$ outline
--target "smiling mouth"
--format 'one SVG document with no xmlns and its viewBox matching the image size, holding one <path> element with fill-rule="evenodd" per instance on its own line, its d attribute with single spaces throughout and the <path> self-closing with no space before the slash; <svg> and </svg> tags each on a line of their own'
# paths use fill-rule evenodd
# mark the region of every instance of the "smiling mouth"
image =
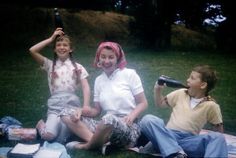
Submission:
<svg viewBox="0 0 236 158">
<path fill-rule="evenodd" d="M 105 68 L 111 68 L 112 66 L 112 64 L 108 63 L 110 64 L 103 64 L 101 65 Z"/>
</svg>

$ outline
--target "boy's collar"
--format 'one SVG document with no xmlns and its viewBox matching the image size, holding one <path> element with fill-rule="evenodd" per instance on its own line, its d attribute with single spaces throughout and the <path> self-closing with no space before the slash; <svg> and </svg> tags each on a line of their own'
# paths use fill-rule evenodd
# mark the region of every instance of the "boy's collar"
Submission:
<svg viewBox="0 0 236 158">
<path fill-rule="evenodd" d="M 204 102 L 205 101 L 212 101 L 217 102 L 209 95 L 205 96 L 204 98 L 200 103 Z M 188 93 L 188 90 L 185 90 L 185 93 L 191 97 Z"/>
</svg>

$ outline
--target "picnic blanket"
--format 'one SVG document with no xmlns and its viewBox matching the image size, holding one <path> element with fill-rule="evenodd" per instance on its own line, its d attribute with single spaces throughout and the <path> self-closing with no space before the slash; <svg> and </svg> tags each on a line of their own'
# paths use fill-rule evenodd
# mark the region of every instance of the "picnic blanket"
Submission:
<svg viewBox="0 0 236 158">
<path fill-rule="evenodd" d="M 39 151 L 46 149 L 47 149 L 47 151 L 43 153 L 52 154 L 56 154 L 58 153 L 54 153 L 57 151 L 60 151 L 61 155 L 60 153 L 60 158 L 71 158 L 69 154 L 68 154 L 66 149 L 64 145 L 61 144 L 56 142 L 50 143 L 46 141 L 45 141 Z M 12 147 L 0 147 L 0 158 L 7 158 L 7 155 L 10 150 L 14 148 Z M 40 158 L 47 158 L 45 157 L 55 158 L 56 156 L 55 157 L 52 155 L 45 155 L 41 156 L 35 155 L 35 157 Z M 55 151 L 55 152 L 51 152 L 54 151 Z"/>
<path fill-rule="evenodd" d="M 226 141 L 228 149 L 228 158 L 236 158 L 236 136 L 234 135 L 232 135 L 224 133 L 224 134 Z M 206 129 L 202 130 L 201 130 L 200 134 L 204 134 L 210 132 L 210 130 L 204 130 Z"/>
<path fill-rule="evenodd" d="M 236 136 L 234 135 L 232 135 L 224 133 L 223 135 L 225 136 L 226 141 L 228 149 L 228 158 L 236 158 Z M 129 150 L 139 153 L 144 154 L 149 154 L 153 156 L 161 157 L 161 154 L 156 152 L 155 151 L 152 146 L 151 143 L 146 144 L 144 147 L 142 147 L 136 148 L 138 147 L 133 148 L 129 148 Z M 205 134 L 211 131 L 209 130 L 204 129 L 202 130 L 201 130 L 200 134 Z"/>
</svg>

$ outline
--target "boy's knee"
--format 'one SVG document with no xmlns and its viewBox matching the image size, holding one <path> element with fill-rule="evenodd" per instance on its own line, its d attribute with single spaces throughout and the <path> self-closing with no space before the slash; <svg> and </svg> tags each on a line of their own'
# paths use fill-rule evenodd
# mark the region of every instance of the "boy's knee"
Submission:
<svg viewBox="0 0 236 158">
<path fill-rule="evenodd" d="M 210 135 L 212 139 L 218 140 L 220 142 L 225 142 L 225 138 L 223 134 L 218 132 L 212 132 Z"/>
<path fill-rule="evenodd" d="M 150 124 L 156 123 L 155 124 L 157 123 L 158 124 L 164 124 L 164 121 L 161 119 L 153 115 L 149 114 L 145 115 L 141 120 L 140 123 L 141 127 L 146 126 Z"/>
</svg>

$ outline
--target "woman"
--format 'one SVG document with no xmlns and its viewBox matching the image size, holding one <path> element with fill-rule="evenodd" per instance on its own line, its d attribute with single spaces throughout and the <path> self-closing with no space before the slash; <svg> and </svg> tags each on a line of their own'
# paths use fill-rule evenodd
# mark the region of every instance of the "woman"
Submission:
<svg viewBox="0 0 236 158">
<path fill-rule="evenodd" d="M 112 42 L 104 42 L 99 45 L 97 50 L 94 62 L 94 66 L 103 70 L 102 74 L 101 74 L 96 78 L 94 88 L 94 107 L 89 107 L 83 108 L 83 115 L 90 117 L 97 117 L 102 113 L 104 114 L 101 119 L 97 124 L 94 132 L 91 137 L 89 141 L 85 143 L 74 142 L 67 145 L 73 148 L 84 149 L 93 149 L 102 148 L 105 143 L 109 143 L 117 147 L 122 148 L 127 148 L 132 147 L 136 144 L 137 140 L 140 135 L 140 129 L 138 125 L 138 118 L 140 115 L 148 106 L 143 87 L 140 78 L 135 70 L 126 68 L 126 64 L 127 64 L 124 53 L 120 45 L 116 43 Z"/>
</svg>

